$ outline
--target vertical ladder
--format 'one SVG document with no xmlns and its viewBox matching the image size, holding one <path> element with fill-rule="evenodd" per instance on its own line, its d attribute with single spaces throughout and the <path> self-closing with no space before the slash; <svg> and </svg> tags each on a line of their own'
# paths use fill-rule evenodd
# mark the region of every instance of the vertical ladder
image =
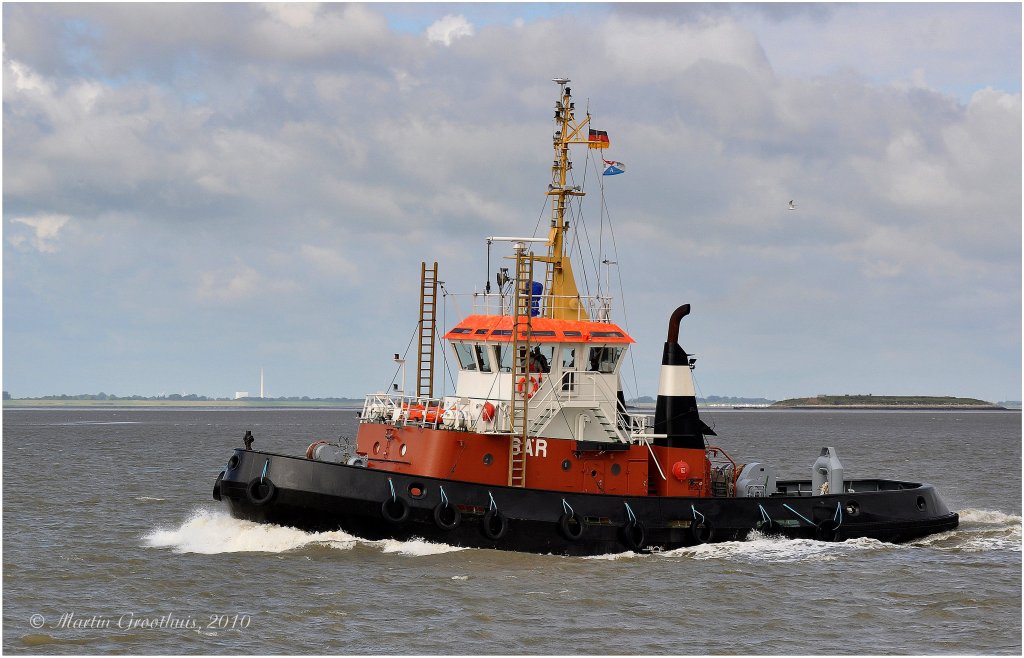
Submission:
<svg viewBox="0 0 1024 658">
<path fill-rule="evenodd" d="M 421 287 L 419 327 L 417 397 L 433 397 L 434 363 L 434 350 L 436 327 L 436 300 L 438 283 L 437 278 L 438 262 L 434 261 L 432 268 L 428 268 L 426 262 L 421 262 Z"/>
<path fill-rule="evenodd" d="M 525 245 L 518 244 L 516 248 L 516 259 L 515 298 L 513 322 L 512 359 L 512 376 L 509 473 L 509 486 L 524 487 L 526 480 L 526 443 L 528 436 L 528 424 L 529 399 L 532 386 L 530 381 L 531 317 L 533 295 L 532 291 L 533 275 L 533 253 L 527 254 Z"/>
</svg>

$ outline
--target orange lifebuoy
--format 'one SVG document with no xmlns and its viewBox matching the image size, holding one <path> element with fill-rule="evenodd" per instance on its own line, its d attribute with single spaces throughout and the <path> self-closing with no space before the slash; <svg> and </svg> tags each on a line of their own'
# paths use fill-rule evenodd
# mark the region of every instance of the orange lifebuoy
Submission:
<svg viewBox="0 0 1024 658">
<path fill-rule="evenodd" d="M 307 448 L 306 455 L 306 459 L 312 460 L 314 458 L 314 454 L 315 450 L 318 446 L 327 444 L 329 441 L 322 440 L 318 440 L 313 443 Z"/>
<path fill-rule="evenodd" d="M 495 415 L 496 407 L 490 402 L 485 402 L 483 406 L 482 414 L 482 418 L 484 422 L 489 422 L 493 420 Z"/>
<path fill-rule="evenodd" d="M 531 386 L 529 391 L 526 396 L 528 400 L 534 396 L 538 390 L 542 379 L 542 376 L 535 377 L 531 375 L 529 379 Z M 526 377 L 524 376 L 519 378 L 516 388 L 517 392 L 523 393 L 526 388 Z"/>
</svg>

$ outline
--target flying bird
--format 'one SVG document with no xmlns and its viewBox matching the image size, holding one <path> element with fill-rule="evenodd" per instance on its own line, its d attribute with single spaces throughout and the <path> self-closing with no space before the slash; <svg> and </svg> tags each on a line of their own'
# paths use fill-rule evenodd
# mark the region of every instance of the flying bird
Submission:
<svg viewBox="0 0 1024 658">
<path fill-rule="evenodd" d="M 793 199 L 789 201 L 788 209 L 791 210 L 796 210 L 796 207 Z"/>
</svg>

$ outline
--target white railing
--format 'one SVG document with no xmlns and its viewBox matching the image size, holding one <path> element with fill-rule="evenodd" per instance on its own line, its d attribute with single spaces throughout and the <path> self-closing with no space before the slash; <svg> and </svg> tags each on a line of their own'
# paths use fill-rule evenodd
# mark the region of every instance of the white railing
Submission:
<svg viewBox="0 0 1024 658">
<path fill-rule="evenodd" d="M 396 396 L 386 393 L 375 393 L 366 396 L 362 412 L 359 419 L 359 423 L 376 422 L 389 422 L 399 425 L 413 425 L 425 427 L 436 428 L 443 423 L 444 405 L 443 399 L 436 398 L 409 396 Z"/>
<path fill-rule="evenodd" d="M 638 441 L 653 434 L 654 422 L 654 416 L 650 414 L 646 414 L 624 413 L 620 410 L 617 414 L 617 425 L 627 433 L 631 441 Z"/>
<path fill-rule="evenodd" d="M 563 374 L 562 380 L 545 380 L 545 385 L 530 401 L 530 434 L 534 434 L 564 405 L 576 403 L 611 403 L 617 406 L 617 398 L 599 373 L 577 371 Z M 436 429 L 445 426 L 445 404 L 442 398 L 407 396 L 381 392 L 366 395 L 359 423 L 388 423 L 396 425 L 409 425 Z M 615 414 L 615 430 L 623 440 L 636 442 L 652 435 L 655 417 L 650 414 L 625 413 L 618 410 Z M 493 421 L 485 427 L 479 427 L 478 431 L 509 433 L 511 420 L 503 403 L 497 403 Z M 448 418 L 456 427 L 467 429 L 477 428 L 479 419 L 468 409 L 453 409 L 449 410 L 462 416 Z M 562 388 L 571 377 L 569 388 Z"/>
<path fill-rule="evenodd" d="M 612 297 L 606 295 L 592 296 L 559 296 L 547 294 L 542 294 L 534 297 L 534 306 L 540 315 L 544 315 L 547 309 L 568 310 L 570 315 L 575 314 L 577 319 L 583 320 L 585 316 L 592 321 L 601 322 L 610 322 Z M 454 304 L 469 298 L 471 313 L 477 315 L 489 315 L 510 316 L 514 314 L 515 295 L 509 294 L 503 295 L 495 293 L 473 293 L 469 294 L 447 294 Z"/>
</svg>

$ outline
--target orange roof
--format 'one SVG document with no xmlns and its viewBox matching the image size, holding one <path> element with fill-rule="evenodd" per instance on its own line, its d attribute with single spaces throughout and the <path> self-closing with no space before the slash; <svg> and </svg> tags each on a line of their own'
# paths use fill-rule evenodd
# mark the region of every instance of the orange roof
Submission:
<svg viewBox="0 0 1024 658">
<path fill-rule="evenodd" d="M 531 342 L 550 343 L 631 343 L 636 342 L 618 326 L 613 323 L 557 319 L 534 317 L 531 321 Z M 512 342 L 513 316 L 481 315 L 471 315 L 466 318 L 443 337 L 449 340 L 463 340 L 495 342 Z"/>
</svg>

